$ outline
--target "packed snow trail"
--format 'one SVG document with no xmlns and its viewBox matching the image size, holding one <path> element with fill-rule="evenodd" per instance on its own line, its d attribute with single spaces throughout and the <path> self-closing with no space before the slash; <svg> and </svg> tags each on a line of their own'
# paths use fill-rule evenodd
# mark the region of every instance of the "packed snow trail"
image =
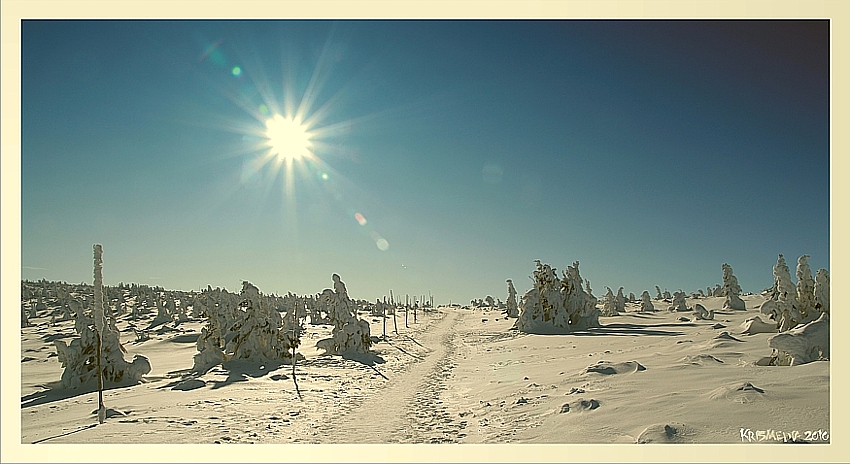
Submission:
<svg viewBox="0 0 850 464">
<path fill-rule="evenodd" d="M 449 310 L 441 320 L 428 330 L 422 333 L 422 338 L 416 341 L 428 349 L 426 354 L 408 367 L 406 371 L 396 374 L 385 387 L 376 390 L 354 410 L 334 420 L 319 433 L 325 443 L 346 444 L 427 443 L 444 443 L 457 442 L 466 424 L 454 422 L 453 418 L 442 405 L 440 394 L 445 388 L 444 380 L 449 377 L 454 366 L 452 359 L 458 312 Z"/>
</svg>

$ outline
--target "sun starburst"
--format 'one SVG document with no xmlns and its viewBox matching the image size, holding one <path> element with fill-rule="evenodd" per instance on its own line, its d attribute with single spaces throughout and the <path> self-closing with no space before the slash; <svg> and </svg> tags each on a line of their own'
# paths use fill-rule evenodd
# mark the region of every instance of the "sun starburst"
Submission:
<svg viewBox="0 0 850 464">
<path fill-rule="evenodd" d="M 298 160 L 310 156 L 312 153 L 313 144 L 311 140 L 312 136 L 307 127 L 298 119 L 275 114 L 274 116 L 266 120 L 265 124 L 266 128 L 265 135 L 267 139 L 267 144 L 271 150 L 270 154 L 277 157 L 281 160 Z"/>
</svg>

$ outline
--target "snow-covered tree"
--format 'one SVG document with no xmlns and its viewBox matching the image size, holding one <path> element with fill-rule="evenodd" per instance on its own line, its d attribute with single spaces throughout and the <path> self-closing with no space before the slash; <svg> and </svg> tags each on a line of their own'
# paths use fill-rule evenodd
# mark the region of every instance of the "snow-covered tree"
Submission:
<svg viewBox="0 0 850 464">
<path fill-rule="evenodd" d="M 693 317 L 697 320 L 714 320 L 714 310 L 708 310 L 703 306 L 698 303 L 694 305 Z"/>
<path fill-rule="evenodd" d="M 91 313 L 86 313 L 81 307 L 76 311 L 75 330 L 80 337 L 71 340 L 70 345 L 61 340 L 55 340 L 54 344 L 57 350 L 58 359 L 64 370 L 61 377 L 61 385 L 66 388 L 76 388 L 91 381 L 97 380 L 98 333 L 101 339 L 101 367 L 104 382 L 136 382 L 151 371 L 150 361 L 144 356 L 136 354 L 131 362 L 127 362 L 123 356 L 126 351 L 120 343 L 120 334 L 115 328 L 114 322 L 107 321 L 103 309 L 103 303 L 102 284 L 102 275 L 100 271 L 102 264 L 102 247 L 95 245 L 95 304 Z"/>
<path fill-rule="evenodd" d="M 723 288 L 720 284 L 716 284 L 713 290 L 712 291 L 712 296 L 725 296 L 723 293 Z"/>
<path fill-rule="evenodd" d="M 538 260 L 535 261 L 537 268 L 532 274 L 533 287 L 522 296 L 519 306 L 521 311 L 515 327 L 522 331 L 535 333 L 558 332 L 566 332 L 599 326 L 599 312 L 596 307 L 597 299 L 583 289 L 577 261 L 564 272 L 563 279 L 558 279 L 554 269 L 547 264 L 543 264 Z"/>
<path fill-rule="evenodd" d="M 684 311 L 688 311 L 691 309 L 687 307 L 685 293 L 681 290 L 673 293 L 672 298 L 672 305 L 668 307 L 668 311 L 675 311 L 679 312 Z"/>
<path fill-rule="evenodd" d="M 29 313 L 26 307 L 22 304 L 21 309 L 21 328 L 28 327 L 30 326 L 29 315 Z"/>
<path fill-rule="evenodd" d="M 164 302 L 161 297 L 157 295 L 155 298 L 155 302 L 157 309 L 157 314 L 154 320 L 150 324 L 149 328 L 168 323 L 173 322 L 173 316 L 169 309 L 167 302 Z"/>
<path fill-rule="evenodd" d="M 828 314 L 830 313 L 830 281 L 828 272 L 824 269 L 819 269 L 816 275 L 815 280 L 814 292 L 815 298 L 815 307 L 820 312 Z"/>
<path fill-rule="evenodd" d="M 618 306 L 618 299 L 613 293 L 611 288 L 606 286 L 607 291 L 603 298 L 602 309 L 600 315 L 606 317 L 610 317 L 619 315 Z"/>
<path fill-rule="evenodd" d="M 722 265 L 723 277 L 722 296 L 726 297 L 723 307 L 724 309 L 741 310 L 746 310 L 746 306 L 744 301 L 739 297 L 742 291 L 735 276 L 734 277 L 732 267 L 725 263 Z"/>
<path fill-rule="evenodd" d="M 650 297 L 650 294 L 645 289 L 641 295 L 641 307 L 640 312 L 654 312 L 655 309 Z"/>
<path fill-rule="evenodd" d="M 334 326 L 331 338 L 321 340 L 317 343 L 318 347 L 324 349 L 331 354 L 360 353 L 367 353 L 371 345 L 370 327 L 368 322 L 357 318 L 357 312 L 355 304 L 348 296 L 346 287 L 338 274 L 333 274 L 334 287 L 333 291 L 329 293 L 328 318 Z"/>
<path fill-rule="evenodd" d="M 507 279 L 506 282 L 508 286 L 508 296 L 506 306 L 506 313 L 507 317 L 518 317 L 519 313 L 517 303 L 517 293 L 511 279 Z"/>
<path fill-rule="evenodd" d="M 768 346 L 773 349 L 773 355 L 758 362 L 760 364 L 794 366 L 820 360 L 829 360 L 830 356 L 830 330 L 829 316 L 825 313 L 821 313 L 818 319 L 798 326 L 787 331 L 783 331 L 768 338 Z"/>
<path fill-rule="evenodd" d="M 300 343 L 300 323 L 295 313 L 296 309 L 284 316 L 273 306 L 274 300 L 268 296 L 261 293 L 257 287 L 247 281 L 243 281 L 243 287 L 234 306 L 232 300 L 206 308 L 207 324 L 203 329 L 197 343 L 199 353 L 194 356 L 193 372 L 205 372 L 219 363 L 234 359 L 262 362 L 292 362 L 292 349 Z"/>
<path fill-rule="evenodd" d="M 820 311 L 815 308 L 816 304 L 814 291 L 815 283 L 808 261 L 809 255 L 803 255 L 798 258 L 798 262 L 796 271 L 797 283 L 796 289 L 797 293 L 798 309 L 802 317 L 800 323 L 807 323 L 814 320 L 820 315 Z"/>
<path fill-rule="evenodd" d="M 790 270 L 782 254 L 779 254 L 778 260 L 773 269 L 774 279 L 774 286 L 769 290 L 768 299 L 761 305 L 761 312 L 767 315 L 776 322 L 780 332 L 786 331 L 796 326 L 802 319 L 802 315 L 798 309 L 797 290 L 791 279 Z"/>
<path fill-rule="evenodd" d="M 625 305 L 626 299 L 623 292 L 624 288 L 623 287 L 619 287 L 616 297 L 615 301 L 616 305 L 616 309 L 618 313 L 625 312 Z"/>
</svg>

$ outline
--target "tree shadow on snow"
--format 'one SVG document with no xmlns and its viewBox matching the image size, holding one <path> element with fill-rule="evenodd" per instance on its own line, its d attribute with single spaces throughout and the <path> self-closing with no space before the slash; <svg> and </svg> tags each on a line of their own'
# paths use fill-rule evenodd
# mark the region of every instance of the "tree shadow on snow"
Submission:
<svg viewBox="0 0 850 464">
<path fill-rule="evenodd" d="M 347 352 L 342 355 L 342 359 L 352 360 L 368 366 L 373 366 L 376 364 L 382 364 L 386 362 L 382 357 L 376 354 L 370 352 L 366 353 Z"/>
<path fill-rule="evenodd" d="M 68 399 L 79 396 L 97 393 L 98 389 L 96 380 L 92 380 L 76 388 L 70 389 L 61 386 L 61 381 L 50 382 L 44 385 L 46 390 L 35 392 L 21 397 L 21 409 Z M 125 381 L 116 383 L 112 382 L 105 382 L 104 387 L 104 391 L 134 386 L 140 384 L 140 382 Z"/>
<path fill-rule="evenodd" d="M 60 332 L 49 334 L 42 335 L 41 337 L 44 342 L 51 343 L 57 340 L 71 338 L 78 336 L 75 331 L 67 331 L 65 332 Z"/>
<path fill-rule="evenodd" d="M 656 329 L 659 327 L 671 327 L 696 326 L 693 324 L 670 324 L 666 323 L 658 324 L 648 324 L 616 323 L 612 323 L 597 327 L 593 327 L 586 330 L 573 332 L 574 335 L 604 335 L 627 336 L 673 336 L 686 335 L 681 331 L 662 330 Z"/>
<path fill-rule="evenodd" d="M 413 354 L 394 344 L 388 339 L 387 339 L 383 341 L 388 344 L 388 345 L 397 349 L 403 353 L 412 357 L 416 359 L 423 359 L 422 357 L 415 354 Z M 417 342 L 413 341 L 420 346 L 423 346 Z M 412 337 L 411 340 L 413 340 Z"/>
<path fill-rule="evenodd" d="M 342 355 L 342 359 L 352 360 L 370 367 L 372 370 L 383 378 L 389 381 L 389 379 L 374 366 L 377 364 L 382 364 L 386 362 L 382 357 L 373 353 L 361 353 L 347 352 Z"/>
<path fill-rule="evenodd" d="M 695 324 L 689 323 L 667 324 L 649 324 L 611 323 L 602 326 L 579 330 L 560 330 L 549 328 L 542 330 L 527 332 L 537 335 L 562 335 L 585 336 L 603 335 L 624 336 L 676 336 L 685 335 L 685 333 L 680 331 L 659 330 L 655 327 L 672 327 L 695 326 Z"/>
<path fill-rule="evenodd" d="M 228 377 L 223 381 L 212 380 L 208 382 L 213 384 L 212 389 L 218 389 L 237 382 L 242 382 L 246 381 L 250 378 L 260 378 L 280 368 L 284 364 L 272 361 L 266 362 L 262 362 L 242 360 L 230 360 L 221 364 L 222 368 L 228 371 Z"/>
</svg>

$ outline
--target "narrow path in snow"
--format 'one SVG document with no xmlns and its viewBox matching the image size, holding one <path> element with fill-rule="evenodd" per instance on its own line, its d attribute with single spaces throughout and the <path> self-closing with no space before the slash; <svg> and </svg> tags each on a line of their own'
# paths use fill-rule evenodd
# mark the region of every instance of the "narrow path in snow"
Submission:
<svg viewBox="0 0 850 464">
<path fill-rule="evenodd" d="M 418 342 L 430 350 L 422 359 L 410 365 L 405 372 L 397 373 L 386 387 L 374 392 L 356 409 L 338 418 L 321 431 L 320 435 L 329 438 L 334 444 L 430 443 L 444 443 L 457 441 L 462 425 L 454 424 L 452 419 L 442 406 L 439 393 L 445 388 L 443 380 L 450 375 L 453 367 L 452 355 L 454 347 L 455 327 L 459 316 L 457 312 L 449 310 L 440 321 L 424 333 Z"/>
</svg>

